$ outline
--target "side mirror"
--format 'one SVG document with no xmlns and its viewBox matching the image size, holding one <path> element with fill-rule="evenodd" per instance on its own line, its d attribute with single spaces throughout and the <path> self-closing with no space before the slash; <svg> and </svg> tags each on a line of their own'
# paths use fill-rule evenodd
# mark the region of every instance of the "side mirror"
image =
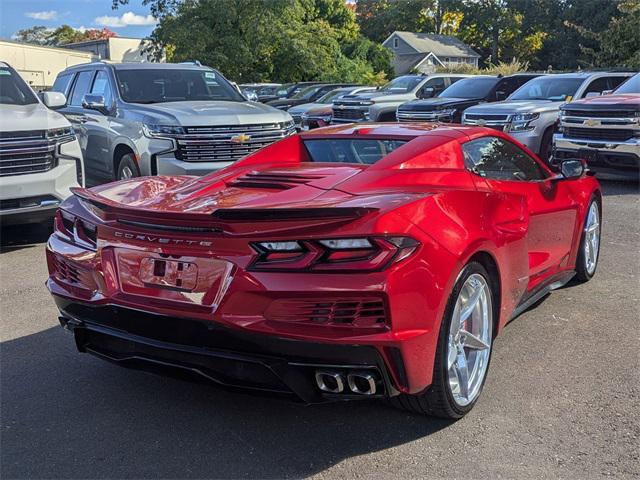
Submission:
<svg viewBox="0 0 640 480">
<path fill-rule="evenodd" d="M 244 91 L 243 94 L 248 101 L 256 102 L 260 101 L 259 100 L 258 94 L 255 91 L 251 90 L 246 90 L 248 91 Z"/>
<path fill-rule="evenodd" d="M 585 96 L 584 98 L 590 98 L 602 96 L 600 92 L 588 92 Z"/>
<path fill-rule="evenodd" d="M 83 98 L 82 103 L 82 108 L 90 110 L 94 110 L 104 114 L 107 114 L 109 110 L 106 106 L 104 97 L 101 95 L 86 94 Z"/>
<path fill-rule="evenodd" d="M 54 109 L 64 107 L 66 104 L 66 98 L 64 94 L 57 92 L 50 91 L 48 92 L 43 92 L 40 94 L 42 101 L 47 108 Z"/>
<path fill-rule="evenodd" d="M 603 91 L 602 91 L 601 95 L 609 95 L 613 93 L 615 91 L 613 90 L 605 90 Z"/>
<path fill-rule="evenodd" d="M 585 162 L 580 159 L 567 159 L 560 162 L 560 171 L 563 178 L 568 179 L 576 179 L 581 177 L 585 173 L 586 169 Z"/>
<path fill-rule="evenodd" d="M 420 90 L 418 93 L 417 97 L 420 98 L 424 99 L 431 98 L 435 96 L 435 89 L 432 87 L 427 87 L 425 88 Z"/>
<path fill-rule="evenodd" d="M 508 96 L 506 92 L 504 91 L 496 91 L 495 96 L 496 96 L 496 100 L 499 101 L 505 100 Z"/>
</svg>

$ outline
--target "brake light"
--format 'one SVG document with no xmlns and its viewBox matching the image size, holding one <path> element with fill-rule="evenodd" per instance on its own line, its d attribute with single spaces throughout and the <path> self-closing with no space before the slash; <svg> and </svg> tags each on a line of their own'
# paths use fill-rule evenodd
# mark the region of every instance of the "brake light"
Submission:
<svg viewBox="0 0 640 480">
<path fill-rule="evenodd" d="M 302 271 L 329 272 L 342 271 L 347 272 L 378 271 L 407 258 L 418 248 L 419 242 L 409 237 L 365 237 L 361 238 L 351 238 L 287 241 L 256 242 L 251 244 L 258 255 L 249 269 L 267 271 Z"/>
<path fill-rule="evenodd" d="M 94 224 L 69 213 L 63 210 L 59 210 L 56 215 L 54 222 L 54 228 L 56 232 L 64 236 L 69 240 L 83 247 L 91 249 L 95 249 L 97 244 L 97 226 Z"/>
</svg>

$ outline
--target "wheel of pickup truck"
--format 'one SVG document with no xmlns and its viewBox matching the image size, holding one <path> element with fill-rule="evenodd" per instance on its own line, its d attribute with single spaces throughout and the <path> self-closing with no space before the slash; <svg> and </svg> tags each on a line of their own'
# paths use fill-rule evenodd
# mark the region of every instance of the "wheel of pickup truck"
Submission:
<svg viewBox="0 0 640 480">
<path fill-rule="evenodd" d="M 548 164 L 550 158 L 552 157 L 554 128 L 550 127 L 545 131 L 541 140 L 539 158 Z"/>
<path fill-rule="evenodd" d="M 135 177 L 141 176 L 140 171 L 138 167 L 133 153 L 129 153 L 122 156 L 119 161 L 116 173 L 116 180 L 123 180 Z"/>
</svg>

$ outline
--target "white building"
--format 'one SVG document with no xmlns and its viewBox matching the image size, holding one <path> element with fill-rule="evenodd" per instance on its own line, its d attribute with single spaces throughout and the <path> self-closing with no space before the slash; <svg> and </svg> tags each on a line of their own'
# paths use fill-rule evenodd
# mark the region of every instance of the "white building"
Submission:
<svg viewBox="0 0 640 480">
<path fill-rule="evenodd" d="M 66 44 L 63 48 L 89 52 L 93 54 L 96 59 L 101 60 L 106 60 L 114 62 L 153 62 L 153 60 L 144 50 L 143 40 L 139 38 L 118 37 L 106 38 L 108 39 L 90 40 L 76 43 Z"/>
<path fill-rule="evenodd" d="M 455 67 L 465 63 L 477 68 L 480 55 L 465 43 L 453 36 L 395 31 L 381 44 L 394 54 L 394 67 L 397 75 L 408 73 L 413 70 L 424 73 L 430 73 L 439 67 Z"/>
</svg>

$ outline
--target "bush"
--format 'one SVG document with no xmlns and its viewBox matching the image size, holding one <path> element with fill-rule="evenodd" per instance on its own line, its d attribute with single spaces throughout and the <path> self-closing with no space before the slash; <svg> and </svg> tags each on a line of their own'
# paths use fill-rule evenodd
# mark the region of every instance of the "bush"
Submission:
<svg viewBox="0 0 640 480">
<path fill-rule="evenodd" d="M 529 63 L 520 61 L 514 58 L 510 63 L 500 62 L 497 64 L 490 64 L 486 68 L 480 69 L 468 64 L 464 64 L 454 67 L 442 67 L 437 69 L 437 73 L 449 73 L 470 74 L 475 75 L 479 74 L 490 75 L 500 75 L 505 76 L 527 71 L 529 68 Z"/>
</svg>

